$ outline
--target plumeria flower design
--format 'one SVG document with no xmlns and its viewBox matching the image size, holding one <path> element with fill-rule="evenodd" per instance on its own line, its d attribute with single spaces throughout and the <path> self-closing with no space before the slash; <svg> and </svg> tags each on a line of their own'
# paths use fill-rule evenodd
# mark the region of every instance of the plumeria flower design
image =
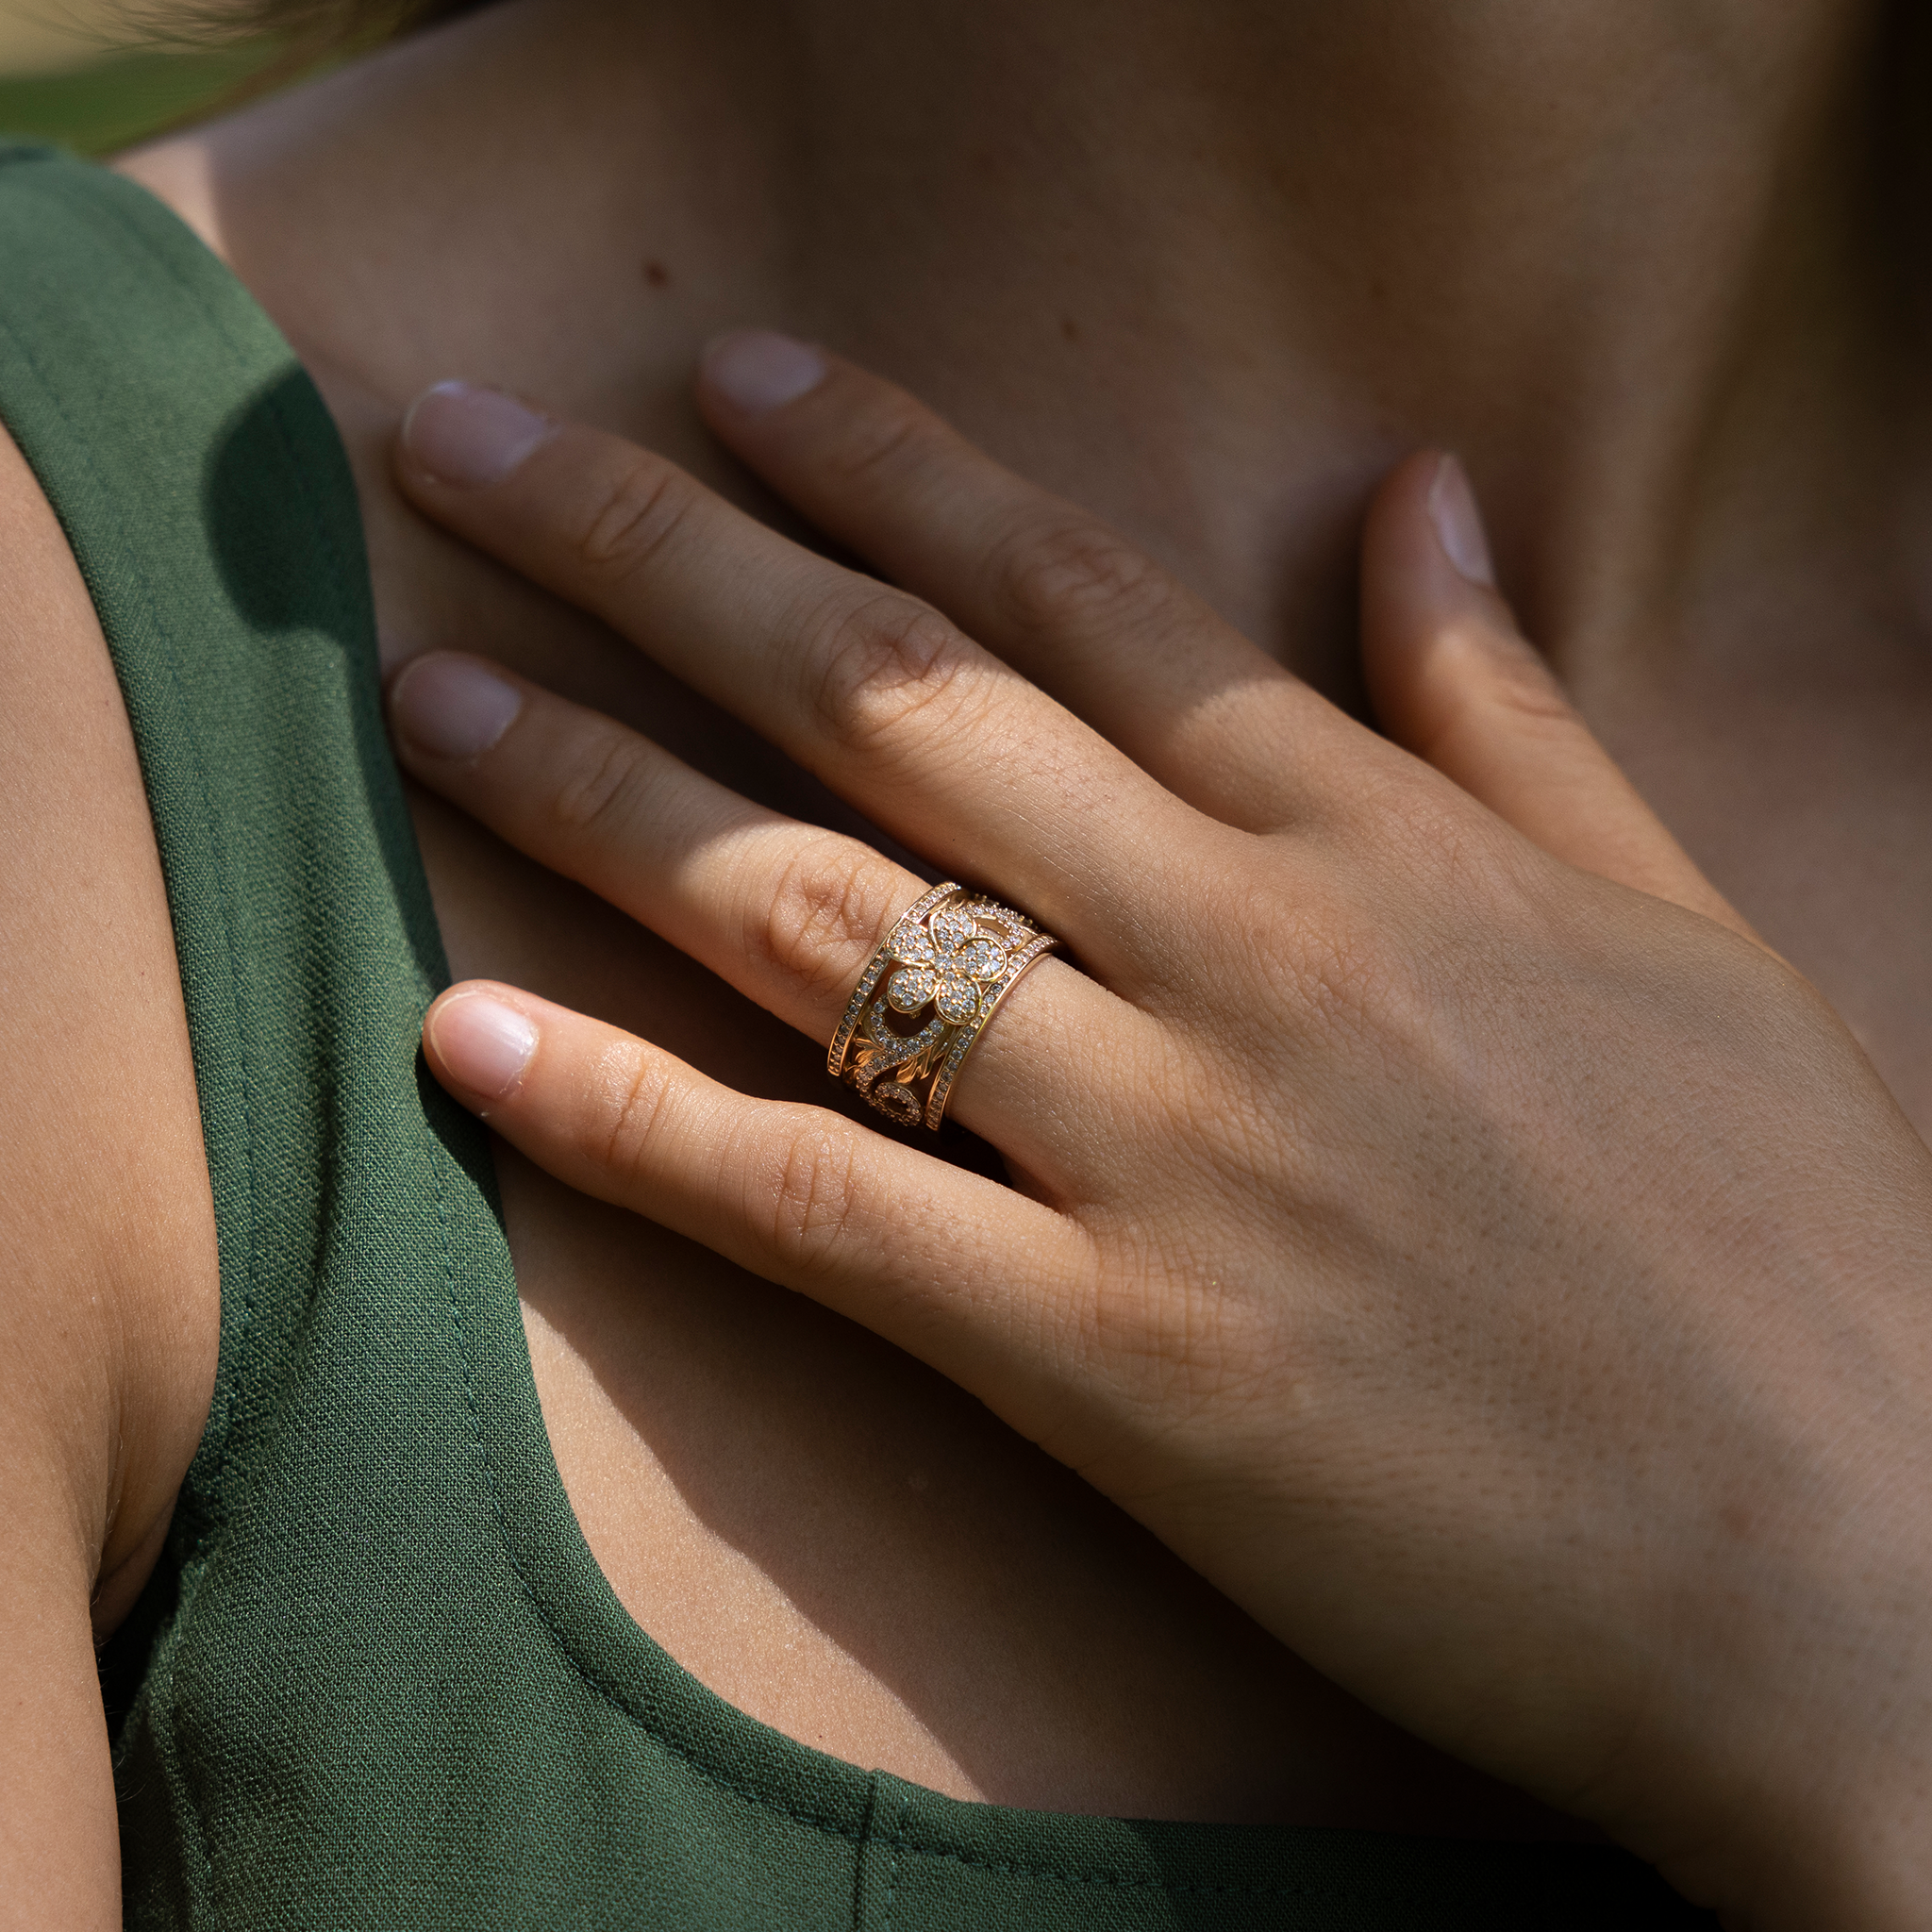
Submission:
<svg viewBox="0 0 1932 1932">
<path fill-rule="evenodd" d="M 953 1025 L 968 1025 L 979 1015 L 982 987 L 999 976 L 1006 961 L 1006 947 L 986 934 L 968 909 L 949 907 L 932 914 L 924 925 L 904 930 L 893 939 L 891 958 L 900 964 L 889 982 L 886 1000 L 895 1012 L 911 1016 L 931 1003 L 944 1021 Z"/>
</svg>

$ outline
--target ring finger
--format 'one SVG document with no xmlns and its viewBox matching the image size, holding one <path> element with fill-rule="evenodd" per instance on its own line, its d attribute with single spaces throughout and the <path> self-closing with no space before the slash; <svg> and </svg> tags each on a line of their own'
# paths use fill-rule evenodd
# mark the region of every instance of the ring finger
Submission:
<svg viewBox="0 0 1932 1932">
<path fill-rule="evenodd" d="M 1117 749 L 919 600 L 826 559 L 763 526 L 658 455 L 617 437 L 537 416 L 504 396 L 447 384 L 419 398 L 405 425 L 396 473 L 412 498 L 445 525 L 630 639 L 666 669 L 738 716 L 910 848 L 1022 893 L 1118 984 L 1166 963 L 1140 957 L 1138 928 L 1117 916 L 1127 904 L 1143 908 L 1184 882 L 1162 862 L 1194 815 Z"/>
<path fill-rule="evenodd" d="M 927 883 L 857 840 L 794 821 L 748 801 L 615 721 L 563 700 L 477 658 L 438 652 L 413 660 L 392 683 L 390 701 L 398 756 L 411 774 L 539 862 L 589 887 L 817 1042 L 830 1040 L 868 958 Z M 1072 1178 L 1106 1096 L 1074 1089 L 1075 1070 L 1092 1061 L 1081 1042 L 1106 1037 L 1112 1065 L 1153 1023 L 1087 976 L 1050 958 L 1028 973 L 986 1028 L 961 1073 L 949 1110 L 1051 1189 Z"/>
</svg>

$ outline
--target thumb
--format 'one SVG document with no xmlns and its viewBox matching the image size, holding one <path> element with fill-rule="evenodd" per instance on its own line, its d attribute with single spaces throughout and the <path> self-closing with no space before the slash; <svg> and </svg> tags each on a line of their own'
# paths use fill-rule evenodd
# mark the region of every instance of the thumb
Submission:
<svg viewBox="0 0 1932 1932">
<path fill-rule="evenodd" d="M 1519 631 L 1509 606 L 1495 589 L 1482 521 L 1464 470 L 1454 456 L 1424 452 L 1400 465 L 1382 485 L 1370 508 L 1363 541 L 1361 598 L 1364 672 L 1377 716 L 1391 739 L 1427 762 L 1553 856 L 1577 867 L 1691 909 L 1755 940 L 1756 936 L 1702 874 L 1581 720 L 1546 662 Z"/>
</svg>

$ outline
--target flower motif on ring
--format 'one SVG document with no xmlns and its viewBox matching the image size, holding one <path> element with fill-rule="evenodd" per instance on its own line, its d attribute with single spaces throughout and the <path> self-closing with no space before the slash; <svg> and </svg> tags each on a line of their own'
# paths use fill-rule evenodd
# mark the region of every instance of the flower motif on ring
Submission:
<svg viewBox="0 0 1932 1932">
<path fill-rule="evenodd" d="M 1006 947 L 989 937 L 969 914 L 948 907 L 933 914 L 924 927 L 895 934 L 891 955 L 900 965 L 887 985 L 887 1001 L 896 1012 L 911 1015 L 931 1004 L 950 1025 L 969 1025 L 980 1012 L 981 986 L 998 977 L 1006 958 Z"/>
</svg>

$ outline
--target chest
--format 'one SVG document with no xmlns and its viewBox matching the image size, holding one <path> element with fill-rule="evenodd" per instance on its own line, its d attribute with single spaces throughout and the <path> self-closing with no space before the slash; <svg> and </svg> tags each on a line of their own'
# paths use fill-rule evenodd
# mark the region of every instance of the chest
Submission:
<svg viewBox="0 0 1932 1932">
<path fill-rule="evenodd" d="M 1919 637 L 1874 634 L 1842 636 L 1801 670 L 1743 665 L 1608 684 L 1585 695 L 1585 709 L 1626 772 L 1714 883 L 1779 952 L 1814 982 L 1859 1041 L 1920 1133 L 1932 1136 L 1932 650 Z"/>
</svg>

